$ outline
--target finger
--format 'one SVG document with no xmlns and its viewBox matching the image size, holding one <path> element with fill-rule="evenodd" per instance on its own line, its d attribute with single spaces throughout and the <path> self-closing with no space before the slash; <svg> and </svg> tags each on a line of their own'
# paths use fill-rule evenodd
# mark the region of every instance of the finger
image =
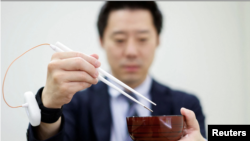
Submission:
<svg viewBox="0 0 250 141">
<path fill-rule="evenodd" d="M 94 56 L 96 56 L 94 57 L 92 57 L 84 54 L 80 52 L 57 52 L 52 55 L 52 60 L 61 59 L 61 60 L 64 59 L 79 57 L 80 57 L 96 67 L 97 68 L 98 66 L 99 68 L 101 64 L 95 57 L 97 57 L 99 56 L 95 54 Z"/>
<path fill-rule="evenodd" d="M 92 84 L 97 84 L 98 80 L 97 78 L 94 78 L 87 73 L 83 71 L 65 71 L 61 73 L 60 76 L 57 77 L 64 77 L 62 78 L 64 82 L 84 82 Z"/>
<path fill-rule="evenodd" d="M 91 54 L 93 55 L 89 55 L 97 59 L 99 59 L 99 56 L 96 54 Z"/>
<path fill-rule="evenodd" d="M 52 62 L 54 66 L 54 68 L 62 69 L 66 71 L 84 71 L 88 73 L 90 75 L 95 78 L 98 77 L 98 72 L 96 68 L 91 64 L 85 60 L 79 57 L 74 57 L 76 58 L 70 58 L 57 61 Z"/>
<path fill-rule="evenodd" d="M 74 94 L 79 91 L 83 90 L 91 86 L 92 84 L 84 82 L 70 82 L 66 84 L 68 88 L 68 89 L 71 93 L 72 91 L 73 93 Z"/>
<path fill-rule="evenodd" d="M 191 129 L 198 130 L 199 132 L 200 128 L 199 130 L 199 125 L 195 115 L 194 112 L 185 108 L 181 108 L 181 113 L 185 118 L 186 123 L 187 127 L 187 129 Z"/>
</svg>

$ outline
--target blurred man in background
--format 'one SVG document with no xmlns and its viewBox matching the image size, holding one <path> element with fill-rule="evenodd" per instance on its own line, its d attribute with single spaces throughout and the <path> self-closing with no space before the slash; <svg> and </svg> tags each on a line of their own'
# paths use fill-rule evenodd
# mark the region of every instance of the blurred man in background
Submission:
<svg viewBox="0 0 250 141">
<path fill-rule="evenodd" d="M 204 140 L 205 134 L 205 128 L 204 124 L 205 120 L 199 100 L 193 95 L 184 92 L 173 90 L 166 86 L 160 84 L 148 74 L 149 70 L 154 58 L 155 52 L 160 42 L 160 35 L 163 23 L 162 15 L 155 2 L 106 2 L 102 8 L 99 15 L 97 24 L 99 33 L 101 46 L 106 52 L 112 75 L 114 76 L 157 104 L 157 106 L 151 107 L 150 103 L 139 97 L 133 96 L 147 106 L 152 108 L 154 112 L 152 113 L 134 103 L 131 104 L 131 100 L 125 97 L 117 91 L 102 82 L 98 82 L 97 78 L 98 74 L 97 68 L 101 65 L 96 54 L 91 55 L 90 57 L 78 52 L 62 52 L 53 54 L 51 61 L 48 65 L 48 69 L 46 85 L 39 90 L 36 96 L 42 115 L 42 122 L 37 128 L 30 125 L 27 134 L 28 140 L 67 141 L 79 140 L 92 141 L 96 140 L 103 141 L 126 141 L 131 140 L 128 134 L 126 124 L 126 116 L 133 116 L 168 115 L 184 115 L 187 125 L 186 136 L 180 140 L 200 141 Z M 114 84 L 121 88 L 121 87 L 111 80 L 110 81 Z"/>
</svg>

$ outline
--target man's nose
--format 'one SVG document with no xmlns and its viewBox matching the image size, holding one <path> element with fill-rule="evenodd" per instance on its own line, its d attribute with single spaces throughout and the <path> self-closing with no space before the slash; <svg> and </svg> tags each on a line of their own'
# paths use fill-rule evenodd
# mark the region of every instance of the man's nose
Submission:
<svg viewBox="0 0 250 141">
<path fill-rule="evenodd" d="M 138 50 L 136 46 L 136 42 L 131 39 L 132 40 L 129 40 L 126 46 L 125 50 L 125 54 L 126 56 L 131 58 L 132 56 L 133 58 L 136 57 L 138 54 Z"/>
</svg>

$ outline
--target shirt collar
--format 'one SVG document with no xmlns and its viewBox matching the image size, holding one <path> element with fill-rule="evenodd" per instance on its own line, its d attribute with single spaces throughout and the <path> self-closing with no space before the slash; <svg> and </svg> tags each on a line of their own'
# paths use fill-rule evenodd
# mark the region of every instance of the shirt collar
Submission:
<svg viewBox="0 0 250 141">
<path fill-rule="evenodd" d="M 151 89 L 152 80 L 151 76 L 147 75 L 146 79 L 144 80 L 142 84 L 141 84 L 137 87 L 135 88 L 135 92 L 136 91 L 145 96 L 148 95 L 149 95 L 150 87 Z M 108 87 L 109 95 L 113 98 L 114 98 L 118 97 L 121 93 L 115 89 L 109 86 Z M 120 85 L 114 81 L 110 79 L 108 79 L 110 82 L 119 88 L 124 91 L 125 89 Z"/>
</svg>

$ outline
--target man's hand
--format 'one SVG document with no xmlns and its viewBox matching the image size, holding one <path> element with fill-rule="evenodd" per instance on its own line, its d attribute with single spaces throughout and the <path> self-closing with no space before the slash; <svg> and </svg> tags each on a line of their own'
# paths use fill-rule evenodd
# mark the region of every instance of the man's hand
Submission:
<svg viewBox="0 0 250 141">
<path fill-rule="evenodd" d="M 200 129 L 199 124 L 193 111 L 189 110 L 185 108 L 181 108 L 181 113 L 184 117 L 186 124 L 186 129 L 184 131 L 185 136 L 180 139 L 179 141 L 205 141 L 205 140 L 202 136 L 200 132 Z"/>
<path fill-rule="evenodd" d="M 76 92 L 84 89 L 91 86 L 92 84 L 96 84 L 98 81 L 97 79 L 98 73 L 96 68 L 100 67 L 101 64 L 98 60 L 98 55 L 94 54 L 90 56 L 88 56 L 78 52 L 60 52 L 53 54 L 51 61 L 48 65 L 48 68 L 46 84 L 43 90 L 42 95 L 42 101 L 45 107 L 50 108 L 61 108 L 65 104 L 70 102 L 73 96 Z M 58 133 L 61 125 L 61 117 L 54 123 L 47 123 L 41 122 L 41 124 L 35 128 L 36 130 L 36 135 L 39 140 L 45 140 L 53 136 Z"/>
<path fill-rule="evenodd" d="M 98 55 L 94 54 L 90 56 L 85 55 L 79 52 L 60 52 L 53 54 L 51 61 L 48 65 L 47 80 L 42 95 L 42 101 L 45 107 L 50 108 L 61 108 L 65 104 L 69 103 L 76 92 L 85 89 L 98 82 L 98 73 L 97 68 L 101 65 L 98 59 Z"/>
</svg>

